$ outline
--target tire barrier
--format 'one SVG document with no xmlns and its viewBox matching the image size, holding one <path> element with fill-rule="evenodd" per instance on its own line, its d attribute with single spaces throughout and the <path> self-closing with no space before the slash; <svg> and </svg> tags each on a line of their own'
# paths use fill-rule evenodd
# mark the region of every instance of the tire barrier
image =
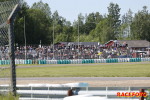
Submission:
<svg viewBox="0 0 150 100">
<path fill-rule="evenodd" d="M 77 59 L 75 60 L 70 60 L 71 64 L 82 64 L 82 59 Z"/>
<path fill-rule="evenodd" d="M 82 59 L 82 64 L 93 63 L 95 63 L 94 59 Z"/>
<path fill-rule="evenodd" d="M 106 59 L 94 59 L 94 63 L 106 63 Z"/>
<path fill-rule="evenodd" d="M 130 62 L 141 62 L 143 60 L 141 59 L 145 59 L 145 58 L 130 58 Z"/>
<path fill-rule="evenodd" d="M 90 63 L 88 64 L 93 63 L 111 63 L 126 62 L 143 62 L 150 61 L 150 58 L 117 58 L 119 59 L 115 58 L 117 59 L 80 59 L 66 60 L 21 60 L 15 59 L 15 64 L 86 64 Z M 8 65 L 10 64 L 10 60 L 0 60 L 0 65 Z"/>
<path fill-rule="evenodd" d="M 46 64 L 58 64 L 58 61 L 56 60 L 46 60 Z"/>
<path fill-rule="evenodd" d="M 118 63 L 118 59 L 106 59 L 106 63 Z"/>
<path fill-rule="evenodd" d="M 24 64 L 33 64 L 33 60 L 24 60 Z"/>
<path fill-rule="evenodd" d="M 0 65 L 9 65 L 10 64 L 10 60 L 0 60 Z"/>
<path fill-rule="evenodd" d="M 57 64 L 71 64 L 71 61 L 69 60 L 57 60 Z"/>
<path fill-rule="evenodd" d="M 132 58 L 118 58 L 118 62 L 130 62 L 130 59 Z"/>
</svg>

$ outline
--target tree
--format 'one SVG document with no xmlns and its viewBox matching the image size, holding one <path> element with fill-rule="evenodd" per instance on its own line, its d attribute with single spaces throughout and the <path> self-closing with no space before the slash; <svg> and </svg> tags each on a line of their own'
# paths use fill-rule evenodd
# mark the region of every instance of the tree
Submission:
<svg viewBox="0 0 150 100">
<path fill-rule="evenodd" d="M 87 36 L 90 32 L 92 30 L 96 28 L 96 18 L 94 13 L 90 13 L 87 17 L 85 23 L 85 32 Z M 97 17 L 98 19 L 98 15 L 97 13 Z"/>
<path fill-rule="evenodd" d="M 133 18 L 132 15 L 133 13 L 130 8 L 128 11 L 128 13 L 126 13 L 126 22 L 128 25 L 132 25 L 131 24 L 133 20 Z"/>
<path fill-rule="evenodd" d="M 27 11 L 29 10 L 29 7 L 25 1 L 20 11 L 16 17 L 14 25 L 14 31 L 15 39 L 15 43 L 25 44 L 24 43 L 24 16 L 26 16 L 26 20 L 28 23 L 29 18 L 28 20 L 29 16 Z"/>
<path fill-rule="evenodd" d="M 97 42 L 105 43 L 110 40 L 114 38 L 113 33 L 112 35 L 113 29 L 113 28 L 109 26 L 109 22 L 107 18 L 104 19 L 98 23 L 96 27 L 94 32 L 95 36 L 95 38 L 98 37 L 98 41 Z"/>
<path fill-rule="evenodd" d="M 96 23 L 98 23 L 103 20 L 103 16 L 98 12 L 95 13 L 95 19 L 96 17 L 95 22 Z"/>
<path fill-rule="evenodd" d="M 51 37 L 52 39 L 51 31 L 49 30 L 51 25 L 51 19 L 50 15 L 49 15 L 45 12 L 49 12 L 47 10 L 43 11 L 43 9 L 41 9 L 48 5 L 41 3 L 34 3 L 32 7 L 30 9 L 29 6 L 25 3 L 23 7 L 19 13 L 15 21 L 15 42 L 22 44 L 24 44 L 24 16 L 26 17 L 25 22 L 26 20 L 26 34 L 27 44 L 39 44 L 41 39 L 43 44 L 48 44 L 48 43 L 50 44 L 52 40 Z M 42 6 L 42 8 L 39 8 L 39 6 Z M 48 8 L 47 6 L 46 8 Z"/>
<path fill-rule="evenodd" d="M 70 21 L 65 21 L 64 25 L 63 26 L 63 34 L 66 34 L 66 38 L 67 37 L 65 41 L 69 42 L 73 40 L 72 39 L 73 27 L 71 25 Z"/>
<path fill-rule="evenodd" d="M 126 31 L 127 33 L 126 37 L 130 38 L 131 35 L 130 30 L 130 26 L 133 20 L 132 14 L 134 13 L 130 10 L 132 9 L 130 9 L 129 9 L 127 14 L 126 12 L 126 20 L 127 22 L 126 21 L 127 25 Z"/>
<path fill-rule="evenodd" d="M 146 6 L 144 6 L 142 11 L 138 11 L 138 13 L 136 13 L 133 19 L 133 21 L 131 25 L 131 33 L 132 39 L 138 39 L 145 40 L 145 39 L 149 41 L 150 41 L 150 36 L 149 38 L 150 32 L 149 28 L 150 26 L 150 14 L 149 14 Z"/>
<path fill-rule="evenodd" d="M 110 33 L 114 36 L 113 37 L 112 39 L 116 39 L 117 38 L 119 33 L 119 29 L 121 22 L 119 19 L 120 17 L 120 13 L 121 7 L 120 9 L 118 4 L 110 3 L 109 7 L 107 7 L 108 9 L 108 16 L 109 26 L 114 29 L 112 33 Z"/>
<path fill-rule="evenodd" d="M 85 29 L 84 24 L 84 17 L 81 12 L 79 15 L 78 13 L 78 20 L 76 20 L 78 21 L 74 20 L 73 25 L 73 35 L 76 36 L 78 35 L 78 24 L 79 26 L 79 33 L 82 34 L 83 34 L 85 30 L 84 27 Z"/>
<path fill-rule="evenodd" d="M 78 16 L 78 19 L 79 31 L 81 34 L 84 34 L 85 30 L 84 28 L 85 28 L 84 21 L 84 17 L 81 12 Z"/>
<path fill-rule="evenodd" d="M 10 1 L 14 1 L 12 0 L 0 0 L 0 2 Z"/>
<path fill-rule="evenodd" d="M 56 36 L 55 41 L 55 43 L 59 42 L 63 42 L 61 41 L 66 42 L 67 42 L 67 40 L 68 36 L 66 34 L 60 33 L 60 34 Z"/>
<path fill-rule="evenodd" d="M 132 15 L 133 13 L 130 8 L 127 13 L 122 16 L 122 23 L 120 27 L 120 31 L 119 38 L 122 39 L 127 39 L 125 40 L 130 39 L 131 39 L 130 27 L 132 22 L 133 22 L 133 18 Z"/>
<path fill-rule="evenodd" d="M 32 9 L 37 9 L 41 11 L 46 14 L 47 18 L 51 18 L 51 11 L 49 6 L 46 2 L 45 4 L 41 1 L 43 0 L 41 0 L 37 3 L 34 3 L 31 8 Z"/>
</svg>

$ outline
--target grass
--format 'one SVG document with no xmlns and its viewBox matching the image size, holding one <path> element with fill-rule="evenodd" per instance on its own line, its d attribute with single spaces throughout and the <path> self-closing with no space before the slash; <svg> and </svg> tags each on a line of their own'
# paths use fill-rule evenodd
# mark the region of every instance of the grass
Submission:
<svg viewBox="0 0 150 100">
<path fill-rule="evenodd" d="M 82 65 L 68 66 L 70 65 L 64 66 L 60 66 L 42 67 L 24 68 L 18 68 L 16 69 L 16 73 L 17 77 L 150 77 L 150 64 L 125 64 L 119 63 L 121 64 L 113 64 L 95 65 Z M 3 70 L 5 71 L 9 70 L 7 69 Z M 0 77 L 4 77 L 2 76 L 0 76 Z"/>
<path fill-rule="evenodd" d="M 0 100 L 19 100 L 19 95 L 15 96 L 14 96 L 10 93 L 6 96 L 0 94 Z"/>
<path fill-rule="evenodd" d="M 18 77 L 150 77 L 150 64 L 114 64 L 110 65 L 88 65 L 80 66 L 82 65 L 76 66 L 57 66 L 49 67 L 31 68 L 24 68 L 18 69 L 16 70 L 17 76 Z"/>
</svg>

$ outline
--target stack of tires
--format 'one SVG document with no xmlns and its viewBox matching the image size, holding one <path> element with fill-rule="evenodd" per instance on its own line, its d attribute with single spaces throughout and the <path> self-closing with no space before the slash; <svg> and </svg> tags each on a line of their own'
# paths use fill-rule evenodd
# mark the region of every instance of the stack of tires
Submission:
<svg viewBox="0 0 150 100">
<path fill-rule="evenodd" d="M 9 65 L 10 64 L 10 60 L 0 60 L 0 65 Z"/>
<path fill-rule="evenodd" d="M 93 63 L 95 63 L 94 59 L 82 59 L 82 64 Z"/>
<path fill-rule="evenodd" d="M 118 63 L 118 59 L 106 59 L 106 63 Z"/>
<path fill-rule="evenodd" d="M 69 60 L 57 60 L 57 64 L 71 64 L 71 61 Z"/>
</svg>

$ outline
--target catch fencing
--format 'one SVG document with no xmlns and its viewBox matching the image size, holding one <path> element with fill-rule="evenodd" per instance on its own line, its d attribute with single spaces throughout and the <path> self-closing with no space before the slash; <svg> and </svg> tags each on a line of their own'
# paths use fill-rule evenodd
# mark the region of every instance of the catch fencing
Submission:
<svg viewBox="0 0 150 100">
<path fill-rule="evenodd" d="M 14 21 L 17 14 L 20 9 L 21 6 L 22 8 L 23 0 L 11 0 L 13 1 L 0 2 L 0 59 L 4 60 L 3 58 L 7 59 L 10 62 L 6 64 L 10 64 L 10 67 L 4 68 L 0 67 L 0 77 L 5 78 L 3 79 L 8 78 L 6 79 L 10 78 L 11 79 L 7 80 L 7 84 L 10 85 L 11 89 L 8 89 L 15 94 L 16 82 L 15 67 L 14 46 Z"/>
</svg>

